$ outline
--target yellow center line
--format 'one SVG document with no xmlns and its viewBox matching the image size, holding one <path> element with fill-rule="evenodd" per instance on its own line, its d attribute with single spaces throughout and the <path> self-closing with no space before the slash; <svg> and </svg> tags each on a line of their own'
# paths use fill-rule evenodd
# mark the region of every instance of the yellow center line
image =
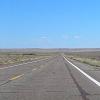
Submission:
<svg viewBox="0 0 100 100">
<path fill-rule="evenodd" d="M 21 74 L 21 75 L 16 76 L 10 79 L 11 81 L 14 80 L 15 80 L 23 76 L 25 74 Z"/>
<path fill-rule="evenodd" d="M 25 75 L 23 74 L 19 75 L 13 77 L 8 80 L 12 81 L 15 80 Z M 33 68 L 32 71 L 38 70 L 37 69 L 37 68 Z M 47 58 L 45 59 L 41 59 L 44 60 L 49 59 Z M 43 66 L 42 64 L 41 68 L 45 67 Z M 25 63 L 23 64 L 27 64 L 29 63 Z M 20 63 L 20 65 L 21 65 L 21 64 Z"/>
</svg>

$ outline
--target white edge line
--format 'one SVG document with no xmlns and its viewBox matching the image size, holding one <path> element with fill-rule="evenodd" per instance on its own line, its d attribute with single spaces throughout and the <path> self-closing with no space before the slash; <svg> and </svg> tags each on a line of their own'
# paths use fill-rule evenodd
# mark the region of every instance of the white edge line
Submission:
<svg viewBox="0 0 100 100">
<path fill-rule="evenodd" d="M 7 67 L 0 68 L 0 70 L 5 69 L 6 69 L 18 66 L 27 64 L 40 61 L 50 59 L 48 58 L 44 59 L 42 59 L 30 62 L 19 64 Z"/>
<path fill-rule="evenodd" d="M 100 86 L 100 82 L 96 80 L 90 76 L 82 70 L 80 69 L 75 65 L 68 60 L 67 59 L 65 56 L 63 56 L 65 60 L 69 63 L 74 67 L 85 76 L 97 85 Z"/>
<path fill-rule="evenodd" d="M 38 70 L 36 69 L 38 68 L 34 68 L 34 69 L 31 70 L 33 71 Z"/>
</svg>

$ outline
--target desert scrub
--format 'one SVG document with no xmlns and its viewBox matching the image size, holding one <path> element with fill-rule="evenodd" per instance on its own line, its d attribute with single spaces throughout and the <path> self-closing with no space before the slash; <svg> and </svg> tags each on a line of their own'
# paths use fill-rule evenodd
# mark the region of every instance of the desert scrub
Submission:
<svg viewBox="0 0 100 100">
<path fill-rule="evenodd" d="M 80 57 L 69 56 L 69 58 L 75 60 L 79 61 L 83 63 L 85 63 L 93 66 L 100 67 L 100 61 L 95 59 L 88 58 Z"/>
<path fill-rule="evenodd" d="M 29 55 L 27 54 L 0 54 L 0 62 L 1 66 L 3 64 L 10 64 L 17 63 L 21 62 L 28 61 L 32 60 L 38 56 L 30 54 Z"/>
</svg>

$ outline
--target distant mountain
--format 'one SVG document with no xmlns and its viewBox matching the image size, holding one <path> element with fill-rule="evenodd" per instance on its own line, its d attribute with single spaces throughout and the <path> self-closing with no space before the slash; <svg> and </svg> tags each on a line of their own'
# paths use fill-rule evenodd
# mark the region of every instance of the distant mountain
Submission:
<svg viewBox="0 0 100 100">
<path fill-rule="evenodd" d="M 0 49 L 0 52 L 19 52 L 28 53 L 26 52 L 30 53 L 35 52 L 40 52 L 44 53 L 47 52 L 81 52 L 94 51 L 100 51 L 100 48 L 55 48 L 49 49 L 35 48 L 25 48 L 21 49 Z"/>
</svg>

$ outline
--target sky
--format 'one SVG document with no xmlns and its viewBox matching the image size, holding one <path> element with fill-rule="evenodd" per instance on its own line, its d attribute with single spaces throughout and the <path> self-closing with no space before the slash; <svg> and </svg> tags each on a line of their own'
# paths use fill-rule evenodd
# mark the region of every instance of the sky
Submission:
<svg viewBox="0 0 100 100">
<path fill-rule="evenodd" d="M 100 48 L 100 44 L 99 46 L 100 40 L 100 0 L 0 0 L 0 48 Z"/>
</svg>

